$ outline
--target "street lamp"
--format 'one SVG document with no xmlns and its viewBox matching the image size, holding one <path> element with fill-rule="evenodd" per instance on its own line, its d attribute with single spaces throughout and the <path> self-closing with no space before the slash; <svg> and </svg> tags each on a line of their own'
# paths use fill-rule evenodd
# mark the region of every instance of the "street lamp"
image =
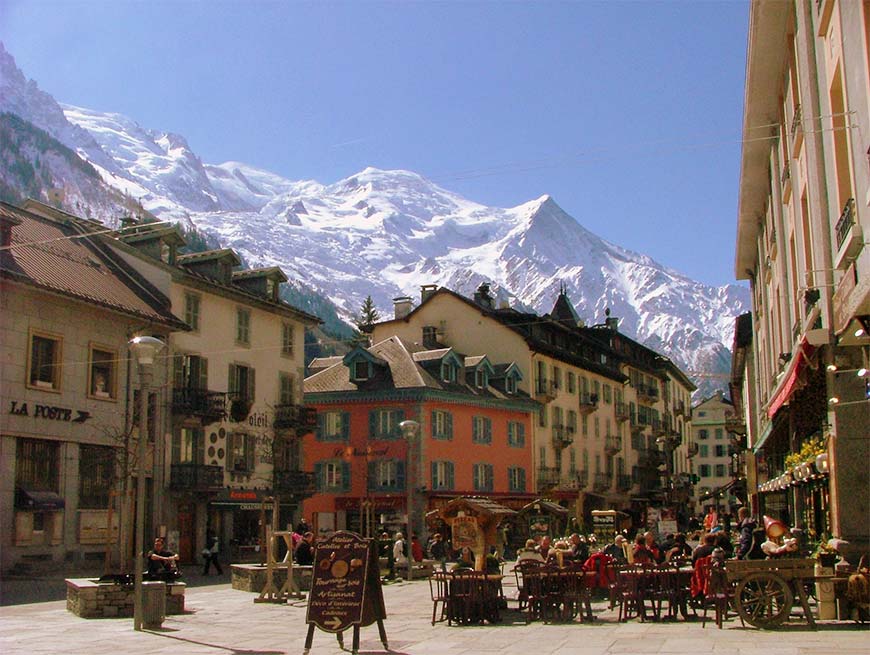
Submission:
<svg viewBox="0 0 870 655">
<path fill-rule="evenodd" d="M 413 445 L 420 429 L 420 424 L 413 420 L 406 420 L 399 423 L 399 427 L 407 443 L 406 452 L 406 474 L 405 478 L 406 490 L 407 532 L 405 536 L 407 544 L 410 544 L 411 535 L 412 533 L 413 499 L 414 479 L 412 474 L 413 460 Z M 412 581 L 412 553 L 409 545 L 408 550 L 407 564 L 408 570 L 408 581 Z"/>
<path fill-rule="evenodd" d="M 146 444 L 148 432 L 148 397 L 153 374 L 153 366 L 155 357 L 165 346 L 164 342 L 156 338 L 148 336 L 137 336 L 127 343 L 137 362 L 140 387 L 139 431 L 137 448 L 136 523 L 135 545 L 136 553 L 134 557 L 135 572 L 134 591 L 134 630 L 142 631 L 144 608 L 143 583 L 143 562 L 139 560 L 144 552 L 145 488 L 145 472 Z"/>
</svg>

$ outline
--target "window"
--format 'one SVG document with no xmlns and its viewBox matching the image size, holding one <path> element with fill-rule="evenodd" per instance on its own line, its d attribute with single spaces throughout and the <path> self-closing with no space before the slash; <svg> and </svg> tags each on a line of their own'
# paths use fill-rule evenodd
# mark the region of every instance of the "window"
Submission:
<svg viewBox="0 0 870 655">
<path fill-rule="evenodd" d="M 708 457 L 709 455 L 709 446 L 705 444 L 699 446 L 699 455 L 704 458 Z"/>
<path fill-rule="evenodd" d="M 35 387 L 43 389 L 59 390 L 61 378 L 61 339 L 42 334 L 31 334 L 30 358 L 28 378 L 29 385 Z"/>
<path fill-rule="evenodd" d="M 478 368 L 475 373 L 475 383 L 477 388 L 484 389 L 488 386 L 488 376 L 486 370 L 483 368 Z"/>
<path fill-rule="evenodd" d="M 725 445 L 717 444 L 715 447 L 715 454 L 718 458 L 719 457 L 727 456 L 727 448 Z"/>
<path fill-rule="evenodd" d="M 716 428 L 715 431 L 715 438 L 716 440 L 720 440 L 724 438 L 724 433 L 722 428 Z"/>
<path fill-rule="evenodd" d="M 254 454 L 255 436 L 237 432 L 228 434 L 228 448 L 227 469 L 234 472 L 241 472 L 252 473 L 255 467 Z"/>
<path fill-rule="evenodd" d="M 350 463 L 338 460 L 326 460 L 315 463 L 315 475 L 318 491 L 323 492 L 345 492 L 350 490 L 351 482 L 351 474 Z"/>
<path fill-rule="evenodd" d="M 588 436 L 589 427 L 588 426 L 588 414 L 581 414 L 581 424 L 582 432 L 583 436 Z"/>
<path fill-rule="evenodd" d="M 239 308 L 237 310 L 237 322 L 236 343 L 243 345 L 250 345 L 251 333 L 250 335 L 251 321 L 251 315 L 249 309 Z"/>
<path fill-rule="evenodd" d="M 448 412 L 440 410 L 433 410 L 431 414 L 432 434 L 432 439 L 450 440 L 453 436 L 453 416 Z"/>
<path fill-rule="evenodd" d="M 555 429 L 560 429 L 564 427 L 563 418 L 563 412 L 562 408 L 557 406 L 552 406 L 552 427 Z"/>
<path fill-rule="evenodd" d="M 513 395 L 517 393 L 517 382 L 516 377 L 512 375 L 508 375 L 505 379 L 505 392 L 510 395 Z"/>
<path fill-rule="evenodd" d="M 608 384 L 603 384 L 603 399 L 606 404 L 612 404 L 612 386 Z"/>
<path fill-rule="evenodd" d="M 237 399 L 245 402 L 252 403 L 255 397 L 255 370 L 247 365 L 235 364 L 230 364 L 229 369 L 228 390 L 231 401 Z"/>
<path fill-rule="evenodd" d="M 508 445 L 515 447 L 524 447 L 525 443 L 525 427 L 523 423 L 514 421 L 508 421 Z"/>
<path fill-rule="evenodd" d="M 185 389 L 207 390 L 208 386 L 208 359 L 197 355 L 181 354 L 180 353 L 175 355 L 173 359 L 174 369 L 174 386 L 176 390 Z"/>
<path fill-rule="evenodd" d="M 698 434 L 698 439 L 703 440 L 709 439 L 708 438 L 708 431 L 705 429 L 699 429 Z"/>
<path fill-rule="evenodd" d="M 404 410 L 388 409 L 379 409 L 369 411 L 369 438 L 382 440 L 387 439 L 397 439 L 401 437 L 401 432 L 399 425 L 404 419 Z"/>
<path fill-rule="evenodd" d="M 200 330 L 200 311 L 201 299 L 199 295 L 197 294 L 187 292 L 185 295 L 185 304 L 184 317 L 185 321 L 195 333 Z"/>
<path fill-rule="evenodd" d="M 405 462 L 394 459 L 383 459 L 368 462 L 368 489 L 374 491 L 402 491 L 405 487 Z"/>
<path fill-rule="evenodd" d="M 431 484 L 433 490 L 452 490 L 454 487 L 454 467 L 453 462 L 447 461 L 435 461 L 431 463 Z"/>
<path fill-rule="evenodd" d="M 518 467 L 508 467 L 508 481 L 509 491 L 514 492 L 526 492 L 526 472 L 524 468 Z"/>
<path fill-rule="evenodd" d="M 547 450 L 545 446 L 539 446 L 539 459 L 541 467 L 546 467 L 547 463 Z"/>
<path fill-rule="evenodd" d="M 26 439 L 17 439 L 15 486 L 30 490 L 59 492 L 59 467 L 60 443 L 46 440 Z"/>
<path fill-rule="evenodd" d="M 706 464 L 701 464 L 698 468 L 700 478 L 701 477 L 711 477 L 711 469 L 710 465 Z"/>
<path fill-rule="evenodd" d="M 478 463 L 473 465 L 473 486 L 476 491 L 493 491 L 493 464 Z"/>
<path fill-rule="evenodd" d="M 538 411 L 538 425 L 541 427 L 547 427 L 547 410 L 546 405 L 542 404 Z"/>
<path fill-rule="evenodd" d="M 476 443 L 489 444 L 492 440 L 492 433 L 491 418 L 480 416 L 474 416 L 472 419 L 472 440 Z"/>
<path fill-rule="evenodd" d="M 574 372 L 569 371 L 567 374 L 567 389 L 568 393 L 573 394 L 576 392 L 576 377 Z"/>
<path fill-rule="evenodd" d="M 203 452 L 204 436 L 202 429 L 190 428 L 181 428 L 178 433 L 173 434 L 171 455 L 173 464 L 202 464 L 204 460 Z"/>
<path fill-rule="evenodd" d="M 114 448 L 106 446 L 99 446 L 81 445 L 79 451 L 79 509 L 107 509 L 109 505 L 109 493 L 114 481 L 114 469 L 115 457 Z"/>
<path fill-rule="evenodd" d="M 290 405 L 294 404 L 294 384 L 295 380 L 292 374 L 284 372 L 279 372 L 279 404 L 284 405 Z"/>
<path fill-rule="evenodd" d="M 282 343 L 281 354 L 286 357 L 294 357 L 294 325 L 289 323 L 283 323 L 282 328 Z"/>
<path fill-rule="evenodd" d="M 92 348 L 90 354 L 89 395 L 97 398 L 110 399 L 116 398 L 116 370 L 117 354 L 111 351 Z"/>
<path fill-rule="evenodd" d="M 553 366 L 553 385 L 555 389 L 560 389 L 562 386 L 562 372 L 559 367 Z"/>
<path fill-rule="evenodd" d="M 577 412 L 573 410 L 568 410 L 567 415 L 567 427 L 569 434 L 575 434 L 577 430 Z"/>
<path fill-rule="evenodd" d="M 569 452 L 569 475 L 574 476 L 577 470 L 576 464 L 576 451 L 572 448 Z"/>
<path fill-rule="evenodd" d="M 329 411 L 327 412 L 318 413 L 318 424 L 317 439 L 320 441 L 348 441 L 349 437 L 349 412 Z"/>
<path fill-rule="evenodd" d="M 276 437 L 274 445 L 274 461 L 273 466 L 276 471 L 300 471 L 302 462 L 301 459 L 301 439 L 295 438 L 286 438 Z"/>
<path fill-rule="evenodd" d="M 715 465 L 715 473 L 716 477 L 722 477 L 726 476 L 726 466 L 723 464 L 719 464 Z"/>
<path fill-rule="evenodd" d="M 451 361 L 443 361 L 441 365 L 441 375 L 442 381 L 450 383 L 455 383 L 457 375 L 456 370 L 456 365 Z"/>
</svg>

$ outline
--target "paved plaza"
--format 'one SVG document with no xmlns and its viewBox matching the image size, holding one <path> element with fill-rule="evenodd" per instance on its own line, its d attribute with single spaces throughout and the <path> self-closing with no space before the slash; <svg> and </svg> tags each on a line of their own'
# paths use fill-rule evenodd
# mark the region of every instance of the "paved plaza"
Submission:
<svg viewBox="0 0 870 655">
<path fill-rule="evenodd" d="M 767 632 L 741 626 L 739 620 L 731 619 L 721 631 L 711 621 L 703 628 L 700 620 L 687 622 L 617 622 L 617 616 L 602 603 L 595 603 L 596 621 L 592 624 L 526 624 L 521 614 L 508 610 L 502 624 L 465 627 L 449 626 L 445 623 L 430 624 L 432 607 L 427 581 L 391 583 L 383 588 L 388 616 L 385 624 L 391 652 L 420 655 L 492 653 L 502 655 L 558 655 L 609 653 L 672 653 L 748 655 L 813 655 L 821 652 L 842 655 L 866 655 L 870 650 L 870 631 L 852 623 L 825 623 L 815 632 L 797 622 L 781 630 Z M 254 603 L 255 594 L 233 590 L 227 583 L 189 587 L 187 591 L 186 614 L 167 617 L 162 629 L 137 633 L 132 628 L 132 619 L 81 619 L 68 612 L 63 600 L 0 607 L 0 653 L 37 655 L 63 653 L 98 655 L 118 654 L 279 655 L 303 652 L 306 629 L 304 600 L 283 605 Z M 333 635 L 317 631 L 311 655 L 335 655 L 349 652 L 351 637 L 347 632 L 345 642 L 347 650 L 341 651 Z M 361 629 L 360 653 L 384 653 L 375 625 Z"/>
</svg>

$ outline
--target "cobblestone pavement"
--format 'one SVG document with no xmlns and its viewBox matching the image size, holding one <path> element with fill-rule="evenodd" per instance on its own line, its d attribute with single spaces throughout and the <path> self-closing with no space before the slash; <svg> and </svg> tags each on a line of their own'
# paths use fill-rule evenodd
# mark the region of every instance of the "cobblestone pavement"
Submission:
<svg viewBox="0 0 870 655">
<path fill-rule="evenodd" d="M 799 622 L 778 631 L 759 631 L 732 619 L 719 631 L 711 621 L 703 628 L 700 621 L 617 623 L 617 616 L 602 603 L 595 603 L 596 621 L 592 624 L 526 624 L 521 614 L 508 610 L 502 624 L 466 627 L 431 624 L 431 603 L 427 581 L 385 585 L 384 594 L 388 616 L 385 625 L 391 653 L 413 655 L 470 654 L 537 655 L 672 653 L 747 655 L 811 655 L 828 652 L 840 655 L 866 655 L 870 650 L 870 631 L 853 623 L 829 622 L 812 632 Z M 115 654 L 278 655 L 303 652 L 306 629 L 304 600 L 282 605 L 254 603 L 255 594 L 232 590 L 227 583 L 188 587 L 185 615 L 167 617 L 161 629 L 136 633 L 130 619 L 81 619 L 67 612 L 64 601 L 55 601 L 0 607 L 0 652 L 5 655 L 65 653 L 95 655 Z M 316 631 L 311 655 L 332 655 L 350 652 L 350 632 L 346 637 L 347 651 L 341 651 L 333 635 Z M 375 625 L 361 630 L 360 654 L 384 652 Z"/>
</svg>

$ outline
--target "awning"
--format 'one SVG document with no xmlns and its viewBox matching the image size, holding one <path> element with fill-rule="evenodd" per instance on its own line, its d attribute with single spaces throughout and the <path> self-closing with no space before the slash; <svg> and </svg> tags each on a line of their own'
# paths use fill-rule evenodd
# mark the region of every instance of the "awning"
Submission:
<svg viewBox="0 0 870 655">
<path fill-rule="evenodd" d="M 770 420 L 767 424 L 761 435 L 757 441 L 752 445 L 752 450 L 756 455 L 762 449 L 765 443 L 773 431 L 774 425 L 774 421 Z"/>
<path fill-rule="evenodd" d="M 794 392 L 797 388 L 799 383 L 799 376 L 809 363 L 809 359 L 815 350 L 815 347 L 809 344 L 805 336 L 792 359 L 785 375 L 779 385 L 767 409 L 767 414 L 769 418 L 773 418 L 781 407 L 788 402 Z"/>
<path fill-rule="evenodd" d="M 50 491 L 40 491 L 18 488 L 16 491 L 16 508 L 20 509 L 36 511 L 54 511 L 64 509 L 65 505 L 65 500 L 57 493 Z"/>
</svg>

